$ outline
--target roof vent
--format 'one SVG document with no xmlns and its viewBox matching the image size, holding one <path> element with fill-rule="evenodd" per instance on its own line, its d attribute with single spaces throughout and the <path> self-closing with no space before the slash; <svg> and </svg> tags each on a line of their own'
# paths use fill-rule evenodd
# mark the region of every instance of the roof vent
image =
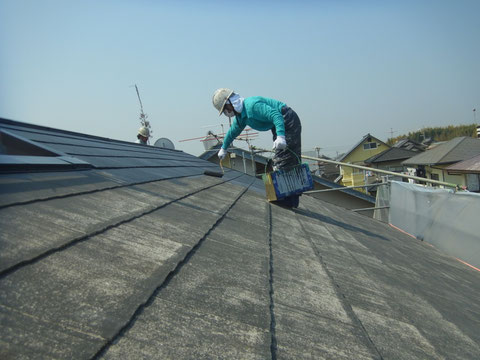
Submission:
<svg viewBox="0 0 480 360">
<path fill-rule="evenodd" d="M 0 130 L 0 155 L 10 155 L 33 156 L 45 156 L 49 157 L 58 156 L 57 154 L 23 139 L 17 137 Z"/>
<path fill-rule="evenodd" d="M 52 149 L 34 142 L 3 129 L 0 129 L 0 172 L 50 171 L 87 169 L 92 168 L 91 164 L 64 153 Z"/>
</svg>

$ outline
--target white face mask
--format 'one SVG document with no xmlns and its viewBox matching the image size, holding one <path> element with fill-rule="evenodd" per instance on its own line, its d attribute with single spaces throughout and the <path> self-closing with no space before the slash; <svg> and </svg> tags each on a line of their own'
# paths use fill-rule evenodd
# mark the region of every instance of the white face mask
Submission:
<svg viewBox="0 0 480 360">
<path fill-rule="evenodd" d="M 230 118 L 235 117 L 235 113 L 232 111 L 230 112 L 226 110 L 223 111 L 223 112 L 226 116 Z"/>
</svg>

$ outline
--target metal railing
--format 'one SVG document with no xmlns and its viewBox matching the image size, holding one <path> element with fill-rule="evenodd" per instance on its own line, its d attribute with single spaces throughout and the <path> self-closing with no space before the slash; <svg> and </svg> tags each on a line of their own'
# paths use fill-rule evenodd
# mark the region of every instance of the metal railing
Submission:
<svg viewBox="0 0 480 360">
<path fill-rule="evenodd" d="M 302 158 L 311 160 L 339 165 L 373 172 L 383 174 L 390 175 L 403 178 L 411 179 L 423 182 L 435 184 L 449 187 L 453 188 L 458 189 L 458 184 L 449 183 L 431 179 L 424 178 L 416 176 L 403 174 L 385 170 L 377 169 L 359 165 L 357 165 L 330 160 L 303 155 L 301 155 Z"/>
<path fill-rule="evenodd" d="M 410 175 L 403 174 L 395 172 L 384 170 L 358 165 L 347 163 L 331 160 L 320 158 L 303 155 L 301 155 L 301 159 L 315 160 L 313 161 L 328 163 L 343 166 L 349 167 L 372 172 L 404 178 L 411 179 L 423 182 L 428 183 L 450 187 L 455 189 L 459 189 L 457 184 L 449 183 L 431 179 Z M 252 146 L 252 149 L 258 152 L 269 152 L 273 153 L 275 151 L 260 148 Z M 344 187 L 342 188 L 338 188 L 343 190 L 348 187 Z"/>
<path fill-rule="evenodd" d="M 337 191 L 349 189 L 362 188 L 368 188 L 377 186 L 386 185 L 387 183 L 385 182 L 383 183 L 374 183 L 369 185 L 349 186 L 335 188 L 318 190 L 312 190 L 303 192 L 306 194 L 317 193 L 325 192 L 336 191 Z"/>
</svg>

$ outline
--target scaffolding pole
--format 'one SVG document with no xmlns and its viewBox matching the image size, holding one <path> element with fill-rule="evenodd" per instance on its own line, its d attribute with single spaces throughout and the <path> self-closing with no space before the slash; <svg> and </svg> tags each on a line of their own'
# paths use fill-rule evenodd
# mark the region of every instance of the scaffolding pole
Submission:
<svg viewBox="0 0 480 360">
<path fill-rule="evenodd" d="M 383 206 L 379 207 L 373 207 L 365 208 L 355 209 L 351 209 L 351 211 L 356 212 L 366 211 L 375 210 L 386 209 L 391 207 L 389 206 Z"/>
<path fill-rule="evenodd" d="M 330 189 L 315 190 L 305 191 L 304 193 L 306 194 L 317 193 L 335 191 L 339 191 L 348 189 L 363 188 L 367 188 L 377 186 L 385 185 L 389 184 L 385 182 L 383 183 L 376 183 L 368 185 L 351 186 L 334 188 Z"/>
<path fill-rule="evenodd" d="M 394 176 L 430 183 L 449 187 L 457 189 L 459 185 L 451 183 L 443 182 L 436 180 L 419 177 L 411 175 L 407 175 L 390 171 L 372 168 L 364 166 L 340 162 L 332 160 L 317 158 L 309 156 L 301 155 L 302 158 L 312 160 L 318 161 L 344 166 L 350 167 L 372 172 Z"/>
<path fill-rule="evenodd" d="M 459 189 L 457 184 L 449 183 L 431 179 L 424 178 L 416 176 L 403 174 L 390 171 L 372 168 L 364 166 L 345 163 L 337 161 L 303 155 L 301 155 L 301 158 L 311 160 L 329 163 L 337 165 L 349 167 L 377 173 L 383 174 L 415 180 L 428 183 L 454 188 L 455 190 Z M 258 148 L 254 148 L 260 152 L 275 152 L 272 150 Z"/>
</svg>

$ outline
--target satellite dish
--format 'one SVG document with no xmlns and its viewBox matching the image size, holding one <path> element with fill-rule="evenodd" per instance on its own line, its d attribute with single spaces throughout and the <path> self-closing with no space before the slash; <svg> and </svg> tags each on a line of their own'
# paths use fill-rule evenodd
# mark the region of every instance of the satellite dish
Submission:
<svg viewBox="0 0 480 360">
<path fill-rule="evenodd" d="M 167 138 L 159 138 L 159 139 L 155 141 L 154 146 L 157 147 L 169 149 L 175 149 L 175 147 L 172 141 Z"/>
</svg>

